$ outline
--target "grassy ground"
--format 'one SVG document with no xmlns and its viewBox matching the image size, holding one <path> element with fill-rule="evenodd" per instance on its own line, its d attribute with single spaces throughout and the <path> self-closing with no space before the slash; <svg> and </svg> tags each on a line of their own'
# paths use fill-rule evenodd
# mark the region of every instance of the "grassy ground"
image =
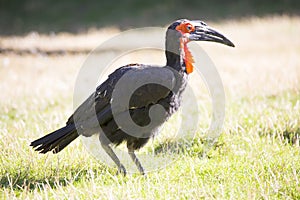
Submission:
<svg viewBox="0 0 300 200">
<path fill-rule="evenodd" d="M 79 140 L 75 142 L 58 155 L 39 155 L 28 146 L 32 140 L 63 125 L 73 108 L 72 101 L 72 93 L 76 76 L 86 56 L 82 54 L 67 55 L 49 55 L 27 54 L 21 55 L 10 53 L 0 54 L 0 102 L 0 196 L 5 199 L 42 199 L 92 199 L 96 198 L 113 199 L 273 199 L 300 199 L 300 151 L 299 147 L 300 127 L 300 62 L 298 58 L 300 51 L 300 17 L 270 17 L 236 21 L 228 21 L 222 24 L 212 24 L 233 40 L 237 47 L 233 49 L 209 43 L 200 43 L 216 64 L 224 84 L 226 95 L 226 118 L 222 134 L 215 146 L 203 157 L 202 135 L 208 125 L 210 114 L 201 114 L 202 120 L 193 142 L 182 143 L 185 150 L 178 153 L 179 159 L 161 170 L 152 172 L 145 177 L 135 174 L 124 177 L 115 175 L 116 169 L 99 162 L 90 155 Z M 117 30 L 96 30 L 84 35 L 59 34 L 54 36 L 32 34 L 26 37 L 1 37 L 0 42 L 6 48 L 77 49 L 91 49 L 100 42 L 117 32 Z M 209 104 L 209 96 L 205 93 L 197 95 L 201 112 L 208 112 L 205 106 Z M 192 85 L 197 88 L 196 76 L 191 75 Z M 176 119 L 172 118 L 167 126 L 171 127 L 176 125 Z M 168 135 L 168 131 L 164 129 L 161 135 Z"/>
</svg>

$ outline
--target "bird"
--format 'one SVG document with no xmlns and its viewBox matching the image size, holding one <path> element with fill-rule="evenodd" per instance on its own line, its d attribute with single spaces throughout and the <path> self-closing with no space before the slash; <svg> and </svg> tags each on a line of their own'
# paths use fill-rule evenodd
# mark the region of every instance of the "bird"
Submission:
<svg viewBox="0 0 300 200">
<path fill-rule="evenodd" d="M 163 124 L 179 109 L 182 99 L 182 95 L 187 85 L 188 77 L 194 70 L 194 60 L 191 52 L 188 47 L 188 43 L 194 41 L 206 41 L 220 43 L 232 47 L 236 46 L 221 33 L 200 20 L 178 19 L 169 25 L 166 32 L 165 41 L 165 48 L 166 64 L 163 66 L 156 66 L 141 64 L 130 64 L 122 66 L 109 75 L 107 79 L 101 84 L 96 89 L 74 112 L 67 121 L 65 126 L 31 142 L 30 146 L 40 153 L 44 154 L 51 151 L 55 154 L 61 151 L 80 135 L 84 137 L 90 137 L 96 134 L 99 136 L 99 144 L 116 165 L 119 173 L 126 175 L 126 170 L 124 166 L 120 161 L 113 149 L 122 143 L 126 143 L 128 154 L 141 174 L 145 174 L 145 171 L 135 152 L 141 148 L 153 137 L 158 133 L 159 127 Z M 121 97 L 131 94 L 128 99 Z"/>
</svg>

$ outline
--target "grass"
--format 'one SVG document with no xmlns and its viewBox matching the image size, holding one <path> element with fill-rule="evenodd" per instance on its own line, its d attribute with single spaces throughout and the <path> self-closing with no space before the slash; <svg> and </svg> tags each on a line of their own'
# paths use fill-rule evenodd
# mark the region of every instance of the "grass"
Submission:
<svg viewBox="0 0 300 200">
<path fill-rule="evenodd" d="M 195 138 L 188 141 L 179 141 L 182 147 L 182 151 L 173 152 L 179 159 L 160 170 L 151 172 L 145 177 L 135 174 L 130 174 L 125 177 L 116 174 L 116 169 L 98 161 L 90 155 L 79 139 L 57 155 L 39 155 L 28 146 L 32 140 L 63 125 L 73 108 L 72 101 L 72 93 L 77 73 L 86 56 L 82 54 L 45 56 L 41 55 L 21 55 L 10 53 L 0 55 L 0 94 L 0 196 L 5 199 L 162 199 L 300 199 L 300 151 L 299 147 L 300 127 L 300 90 L 299 86 L 300 74 L 300 63 L 298 57 L 300 50 L 300 40 L 298 36 L 300 29 L 300 17 L 284 17 L 253 18 L 249 20 L 229 21 L 222 24 L 211 24 L 223 32 L 238 45 L 233 49 L 214 44 L 200 43 L 216 64 L 224 84 L 226 95 L 226 118 L 221 136 L 213 147 L 203 156 L 203 133 L 206 133 L 210 118 L 210 102 L 208 93 L 195 75 L 191 75 L 191 85 L 201 91 L 196 94 L 199 102 L 200 122 Z M 96 30 L 85 35 L 72 35 L 60 34 L 56 36 L 38 35 L 32 36 L 31 40 L 27 37 L 0 37 L 0 43 L 12 48 L 27 48 L 38 47 L 44 49 L 58 48 L 76 48 L 89 49 L 94 47 L 93 42 L 98 36 L 100 41 L 106 38 L 103 30 Z M 153 143 L 157 152 L 161 152 L 162 145 L 169 146 L 175 141 L 168 137 L 168 131 L 177 125 L 178 115 L 173 117 Z M 144 152 L 150 152 L 151 148 L 145 148 Z M 115 34 L 118 30 L 112 30 Z M 62 43 L 56 41 L 67 41 Z"/>
</svg>

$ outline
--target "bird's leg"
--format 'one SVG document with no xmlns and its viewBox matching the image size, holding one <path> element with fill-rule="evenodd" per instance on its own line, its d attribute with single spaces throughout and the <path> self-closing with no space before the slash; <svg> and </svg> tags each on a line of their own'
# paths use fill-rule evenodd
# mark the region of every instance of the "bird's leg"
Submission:
<svg viewBox="0 0 300 200">
<path fill-rule="evenodd" d="M 139 171 L 142 175 L 146 175 L 145 174 L 144 170 L 139 160 L 135 154 L 133 149 L 129 148 L 128 147 L 128 152 L 131 158 L 137 167 Z"/>
<path fill-rule="evenodd" d="M 126 175 L 126 170 L 125 168 L 121 163 L 119 159 L 114 152 L 110 146 L 105 142 L 104 141 L 102 138 L 103 137 L 99 137 L 102 147 L 105 151 L 115 163 L 117 165 L 118 169 L 118 173 L 120 173 L 124 175 Z"/>
</svg>

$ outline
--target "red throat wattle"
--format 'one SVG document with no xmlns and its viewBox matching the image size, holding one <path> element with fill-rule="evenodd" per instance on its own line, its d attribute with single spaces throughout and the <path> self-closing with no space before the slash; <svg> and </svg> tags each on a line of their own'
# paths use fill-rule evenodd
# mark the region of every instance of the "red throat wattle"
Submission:
<svg viewBox="0 0 300 200">
<path fill-rule="evenodd" d="M 194 65 L 194 60 L 192 55 L 187 46 L 188 41 L 189 42 L 188 38 L 183 35 L 187 34 L 191 33 L 190 32 L 195 30 L 194 26 L 191 24 L 187 22 L 188 23 L 183 23 L 177 26 L 176 29 L 177 31 L 182 32 L 180 33 L 184 36 L 181 38 L 180 39 L 180 47 L 182 51 L 181 52 L 185 63 L 186 69 L 187 74 L 188 74 L 192 73 L 194 68 L 193 63 Z"/>
<path fill-rule="evenodd" d="M 186 69 L 187 74 L 189 74 L 193 72 L 194 68 L 193 63 L 194 65 L 194 60 L 192 55 L 187 46 L 188 41 L 185 41 L 182 37 L 180 43 L 180 47 L 182 51 L 183 56 L 182 54 L 185 63 Z"/>
</svg>

